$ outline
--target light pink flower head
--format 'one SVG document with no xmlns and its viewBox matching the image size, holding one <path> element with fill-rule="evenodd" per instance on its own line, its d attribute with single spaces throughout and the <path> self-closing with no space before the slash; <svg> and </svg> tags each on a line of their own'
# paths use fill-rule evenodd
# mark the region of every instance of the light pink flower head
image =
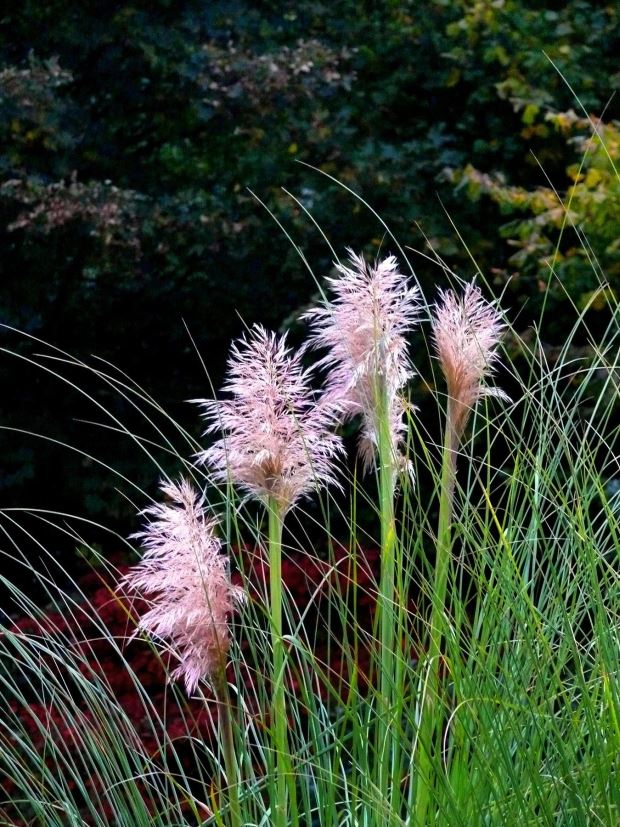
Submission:
<svg viewBox="0 0 620 827">
<path fill-rule="evenodd" d="M 119 583 L 118 589 L 132 591 L 151 599 L 152 606 L 139 620 L 135 634 L 140 630 L 171 643 L 180 661 L 178 667 L 170 674 L 172 679 L 184 679 L 188 695 L 193 692 L 201 678 L 209 678 L 223 668 L 230 645 L 228 617 L 245 599 L 243 590 L 231 584 L 228 557 L 221 552 L 221 544 L 215 533 L 216 521 L 206 517 L 203 508 L 203 499 L 188 481 L 182 480 L 178 483 L 162 483 L 161 489 L 171 502 L 148 507 L 143 513 L 150 518 L 144 530 L 132 536 L 142 541 L 144 555 L 140 563 L 129 571 Z"/>
<path fill-rule="evenodd" d="M 480 290 L 473 282 L 466 285 L 463 295 L 459 298 L 452 290 L 440 291 L 440 300 L 437 304 L 432 321 L 433 337 L 438 358 L 447 383 L 449 420 L 457 443 L 462 436 L 470 413 L 477 400 L 484 395 L 508 398 L 500 389 L 483 386 L 483 379 L 491 374 L 498 359 L 497 348 L 504 328 L 499 311 L 483 297 Z"/>
<path fill-rule="evenodd" d="M 228 379 L 223 389 L 233 394 L 229 400 L 195 400 L 203 407 L 203 414 L 209 423 L 206 433 L 222 432 L 223 436 L 198 456 L 199 460 L 211 469 L 216 480 L 223 483 L 233 481 L 248 493 L 265 501 L 274 500 L 283 514 L 299 499 L 320 486 L 335 482 L 334 465 L 337 456 L 343 451 L 341 440 L 331 431 L 334 421 L 333 411 L 316 405 L 310 386 L 310 372 L 303 368 L 300 355 L 286 346 L 286 337 L 267 332 L 262 326 L 255 325 L 247 336 L 232 347 L 228 365 Z"/>
<path fill-rule="evenodd" d="M 335 406 L 343 421 L 360 413 L 363 421 L 358 450 L 367 470 L 374 463 L 378 442 L 378 419 L 382 397 L 387 406 L 393 454 L 400 464 L 403 460 L 398 450 L 407 427 L 403 421 L 404 405 L 402 390 L 414 372 L 407 351 L 407 336 L 419 319 L 420 293 L 417 287 L 409 287 L 405 276 L 399 272 L 396 259 L 391 255 L 372 266 L 349 249 L 350 266 L 336 265 L 341 277 L 326 279 L 335 297 L 303 315 L 311 324 L 311 343 L 315 348 L 328 348 L 328 354 L 318 364 L 328 367 L 324 402 Z"/>
</svg>

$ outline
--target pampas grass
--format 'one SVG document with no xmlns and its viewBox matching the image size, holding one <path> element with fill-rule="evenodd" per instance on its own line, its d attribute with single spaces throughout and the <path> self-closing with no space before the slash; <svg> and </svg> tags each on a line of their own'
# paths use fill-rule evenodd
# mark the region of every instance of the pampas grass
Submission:
<svg viewBox="0 0 620 827">
<path fill-rule="evenodd" d="M 116 572 L 90 536 L 104 537 L 103 546 L 130 548 L 128 541 L 76 516 L 27 509 L 2 511 L 5 604 L 0 633 L 0 765 L 3 774 L 0 823 L 62 825 L 279 825 L 386 827 L 618 824 L 620 817 L 620 715 L 618 417 L 620 310 L 612 305 L 607 328 L 596 342 L 588 332 L 588 308 L 575 312 L 572 329 L 551 363 L 536 335 L 525 342 L 511 325 L 511 314 L 485 304 L 483 287 L 463 287 L 443 268 L 434 325 L 435 351 L 447 381 L 428 382 L 433 394 L 398 403 L 403 425 L 394 425 L 391 397 L 405 388 L 391 381 L 374 420 L 358 399 L 365 426 L 374 429 L 378 494 L 339 464 L 339 443 L 327 426 L 318 458 L 309 428 L 321 399 L 290 396 L 280 411 L 296 455 L 293 474 L 304 473 L 293 494 L 264 468 L 289 468 L 278 451 L 248 437 L 253 426 L 265 437 L 266 414 L 246 422 L 240 444 L 231 445 L 243 404 L 208 403 L 211 424 L 222 426 L 220 449 L 193 439 L 147 393 L 109 366 L 83 363 L 56 349 L 23 361 L 26 370 L 51 372 L 64 387 L 87 394 L 74 379 L 77 369 L 130 403 L 137 416 L 130 429 L 110 413 L 107 424 L 152 460 L 155 480 L 169 468 L 184 475 L 202 506 L 219 514 L 218 543 L 229 551 L 248 602 L 235 618 L 228 603 L 216 617 L 226 642 L 229 727 L 221 727 L 222 694 L 194 676 L 187 688 L 212 719 L 211 736 L 193 726 L 194 707 L 172 683 L 165 690 L 182 714 L 172 734 L 163 708 L 150 698 L 129 659 L 140 614 L 113 589 L 126 572 Z M 38 524 L 86 549 L 126 621 L 126 635 L 111 632 L 84 589 L 37 539 Z M 191 625 L 150 649 L 149 661 L 172 673 Z M 135 688 L 137 701 L 130 714 L 115 695 L 108 660 L 97 653 L 103 644 Z M 42 563 L 33 570 L 42 599 L 32 600 L 12 572 L 33 567 L 23 547 L 36 547 Z M 444 441 L 423 429 L 427 419 L 412 415 L 413 402 L 448 419 Z M 293 358 L 272 334 L 255 333 L 275 361 Z M 119 483 L 142 510 L 148 494 L 118 472 Z M 303 598 L 281 574 L 284 566 L 305 572 Z M 373 524 L 381 545 L 379 571 L 368 565 L 374 540 L 361 526 Z M 488 372 L 496 365 L 499 385 L 512 400 L 492 398 Z M 415 481 L 394 459 L 395 447 L 416 467 Z M 453 378 L 459 358 L 476 374 L 461 383 Z M 471 322 L 458 341 L 451 326 L 456 318 Z M 337 475 L 343 489 L 316 485 Z M 234 450 L 243 475 L 225 460 Z M 265 506 L 257 511 L 246 494 L 256 494 Z M 152 733 L 156 749 L 144 745 L 144 729 Z M 413 313 L 396 333 L 409 335 Z M 48 623 L 51 610 L 70 622 Z M 303 378 L 301 363 L 294 362 L 294 381 Z M 25 358 L 7 347 L 3 358 Z M 576 358 L 573 343 L 588 342 Z M 306 510 L 304 495 L 319 505 Z M 354 391 L 350 381 L 340 402 Z M 219 473 L 211 473 L 216 450 Z"/>
</svg>

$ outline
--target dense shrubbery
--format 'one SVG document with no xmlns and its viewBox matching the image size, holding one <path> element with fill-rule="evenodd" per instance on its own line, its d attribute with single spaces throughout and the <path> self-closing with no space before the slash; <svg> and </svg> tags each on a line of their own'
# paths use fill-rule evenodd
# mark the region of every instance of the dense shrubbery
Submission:
<svg viewBox="0 0 620 827">
<path fill-rule="evenodd" d="M 573 85 L 588 113 L 613 119 L 618 104 L 607 101 L 617 84 L 618 10 L 580 0 L 567 3 L 469 2 L 392 3 L 306 2 L 301 4 L 218 2 L 88 4 L 56 1 L 43 5 L 29 1 L 4 13 L 0 43 L 0 204 L 2 321 L 83 355 L 94 352 L 119 364 L 169 404 L 204 393 L 204 379 L 181 320 L 185 320 L 217 384 L 228 340 L 240 330 L 240 320 L 277 325 L 308 300 L 315 288 L 296 252 L 247 188 L 273 210 L 320 276 L 328 271 L 333 257 L 305 210 L 326 230 L 339 256 L 345 243 L 374 252 L 391 247 L 379 222 L 335 182 L 293 162 L 309 162 L 353 189 L 387 217 L 400 242 L 429 253 L 429 244 L 454 270 L 471 271 L 471 263 L 443 211 L 445 207 L 481 268 L 502 284 L 507 271 L 523 329 L 539 310 L 540 256 L 552 256 L 562 210 L 513 225 L 506 244 L 498 230 L 506 220 L 490 199 L 480 199 L 480 181 L 494 182 L 491 196 L 506 206 L 538 205 L 524 196 L 545 184 L 537 159 L 561 192 L 569 186 L 564 170 L 577 159 L 561 127 L 575 101 L 547 54 Z M 618 207 L 588 161 L 589 174 L 571 202 L 578 226 L 581 210 L 602 233 L 599 263 L 613 282 L 618 253 L 606 234 Z M 32 430 L 42 430 L 42 419 L 53 413 L 62 437 L 68 437 L 72 405 L 47 390 L 44 416 L 20 367 L 5 360 L 1 370 L 16 408 L 32 411 Z M 44 482 L 50 461 L 43 446 L 12 438 L 2 446 L 6 461 L 3 488 L 37 499 L 37 488 L 17 489 L 35 476 Z M 592 288 L 569 244 L 562 247 L 557 274 L 577 303 Z M 69 465 L 64 496 L 71 502 L 82 496 L 81 468 Z M 423 285 L 437 278 L 437 268 L 419 256 L 414 262 Z M 105 508 L 98 478 L 88 503 L 94 514 Z M 558 320 L 567 300 L 557 288 Z M 572 121 L 569 129 L 583 131 L 584 121 Z M 5 424 L 16 424 L 15 416 L 3 411 Z M 560 342 L 564 331 L 559 322 L 553 340 Z"/>
</svg>

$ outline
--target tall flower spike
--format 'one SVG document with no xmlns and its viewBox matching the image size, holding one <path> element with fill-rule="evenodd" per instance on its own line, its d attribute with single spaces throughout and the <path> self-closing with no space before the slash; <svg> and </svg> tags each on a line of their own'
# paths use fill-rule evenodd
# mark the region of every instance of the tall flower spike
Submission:
<svg viewBox="0 0 620 827">
<path fill-rule="evenodd" d="M 286 345 L 286 337 L 267 332 L 262 326 L 255 325 L 246 338 L 233 345 L 228 364 L 228 378 L 223 390 L 232 393 L 232 400 L 194 400 L 203 407 L 203 414 L 209 423 L 206 433 L 223 432 L 223 436 L 205 451 L 200 453 L 198 459 L 212 470 L 215 479 L 221 483 L 234 482 L 249 494 L 264 501 L 275 500 L 282 515 L 302 496 L 323 485 L 335 483 L 334 466 L 337 457 L 343 450 L 341 441 L 330 429 L 335 420 L 329 409 L 316 405 L 310 387 L 310 372 L 303 369 L 300 353 L 294 353 Z"/>
<path fill-rule="evenodd" d="M 465 429 L 471 410 L 478 399 L 485 395 L 509 399 L 501 389 L 485 387 L 483 383 L 484 378 L 491 374 L 498 359 L 497 348 L 504 328 L 499 311 L 483 297 L 480 290 L 473 282 L 466 285 L 463 295 L 459 299 L 452 290 L 440 291 L 440 300 L 436 306 L 432 323 L 434 342 L 438 358 L 447 383 L 448 401 L 448 419 L 453 435 L 453 448 L 457 447 Z"/>
<path fill-rule="evenodd" d="M 243 589 L 231 585 L 228 558 L 221 551 L 221 544 L 215 533 L 216 521 L 206 517 L 203 508 L 204 500 L 186 480 L 175 483 L 162 483 L 161 489 L 171 502 L 148 507 L 143 513 L 150 518 L 144 530 L 132 536 L 141 540 L 145 552 L 142 560 L 121 579 L 117 590 L 128 590 L 152 598 L 152 606 L 140 619 L 134 635 L 140 630 L 171 643 L 179 658 L 180 664 L 171 674 L 172 679 L 184 679 L 188 695 L 193 692 L 201 678 L 217 677 L 217 671 L 222 669 L 231 643 L 227 617 L 245 600 Z"/>
<path fill-rule="evenodd" d="M 402 419 L 405 407 L 401 391 L 414 372 L 407 352 L 407 335 L 419 320 L 420 294 L 418 287 L 408 287 L 406 277 L 399 272 L 396 259 L 391 255 L 372 266 L 349 249 L 350 267 L 335 265 L 341 277 L 326 279 L 336 298 L 320 307 L 306 312 L 302 318 L 309 320 L 311 327 L 310 343 L 316 348 L 328 348 L 328 354 L 318 363 L 328 368 L 324 401 L 335 407 L 343 421 L 361 413 L 363 421 L 359 445 L 359 453 L 367 470 L 374 463 L 379 439 L 378 433 L 381 397 L 385 399 L 389 422 L 393 456 L 402 464 L 400 445 L 407 428 Z"/>
</svg>

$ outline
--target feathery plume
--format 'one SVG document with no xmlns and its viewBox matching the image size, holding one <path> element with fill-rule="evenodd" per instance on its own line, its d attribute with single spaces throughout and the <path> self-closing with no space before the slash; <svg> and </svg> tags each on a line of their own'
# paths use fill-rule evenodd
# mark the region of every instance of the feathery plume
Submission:
<svg viewBox="0 0 620 827">
<path fill-rule="evenodd" d="M 217 672 L 223 669 L 230 644 L 230 637 L 227 617 L 244 601 L 245 595 L 242 589 L 231 584 L 228 557 L 221 553 L 221 543 L 215 535 L 216 521 L 205 516 L 203 508 L 204 500 L 185 479 L 177 483 L 161 483 L 161 489 L 171 502 L 152 506 L 141 512 L 150 518 L 144 530 L 132 536 L 141 541 L 145 553 L 142 560 L 121 579 L 117 590 L 129 590 L 152 598 L 152 606 L 140 619 L 134 635 L 141 630 L 161 639 L 169 639 L 181 662 L 171 674 L 172 679 L 184 679 L 188 695 L 193 692 L 201 678 L 217 677 Z"/>
<path fill-rule="evenodd" d="M 343 450 L 341 440 L 329 430 L 334 423 L 334 413 L 327 408 L 316 405 L 310 387 L 310 371 L 303 368 L 300 355 L 286 346 L 286 336 L 279 337 L 256 324 L 246 338 L 242 338 L 232 347 L 228 365 L 228 378 L 223 389 L 233 394 L 230 400 L 193 400 L 199 403 L 209 424 L 206 433 L 223 432 L 223 436 L 198 456 L 198 461 L 210 467 L 216 480 L 223 483 L 233 481 L 249 494 L 265 501 L 275 500 L 282 515 L 302 496 L 323 485 L 336 482 L 334 472 L 335 459 Z"/>
<path fill-rule="evenodd" d="M 504 328 L 499 311 L 483 297 L 480 290 L 473 282 L 466 285 L 463 295 L 459 298 L 452 290 L 440 291 L 440 300 L 437 304 L 432 322 L 433 336 L 437 355 L 447 383 L 448 397 L 448 419 L 454 435 L 455 448 L 464 432 L 470 412 L 478 399 L 485 395 L 509 399 L 501 389 L 485 387 L 482 383 L 484 378 L 491 374 L 498 359 L 497 348 Z"/>
<path fill-rule="evenodd" d="M 396 257 L 390 256 L 372 266 L 349 249 L 350 266 L 336 265 L 341 277 L 326 279 L 336 297 L 301 316 L 310 322 L 311 332 L 310 343 L 317 348 L 328 348 L 328 354 L 318 363 L 328 368 L 324 402 L 335 407 L 343 421 L 361 413 L 363 421 L 359 445 L 359 453 L 367 470 L 374 462 L 378 444 L 378 434 L 381 397 L 385 398 L 394 458 L 403 463 L 399 450 L 406 428 L 403 418 L 405 406 L 401 391 L 414 372 L 407 351 L 407 335 L 419 320 L 420 292 L 417 287 L 409 287 L 405 276 L 399 272 Z"/>
</svg>

